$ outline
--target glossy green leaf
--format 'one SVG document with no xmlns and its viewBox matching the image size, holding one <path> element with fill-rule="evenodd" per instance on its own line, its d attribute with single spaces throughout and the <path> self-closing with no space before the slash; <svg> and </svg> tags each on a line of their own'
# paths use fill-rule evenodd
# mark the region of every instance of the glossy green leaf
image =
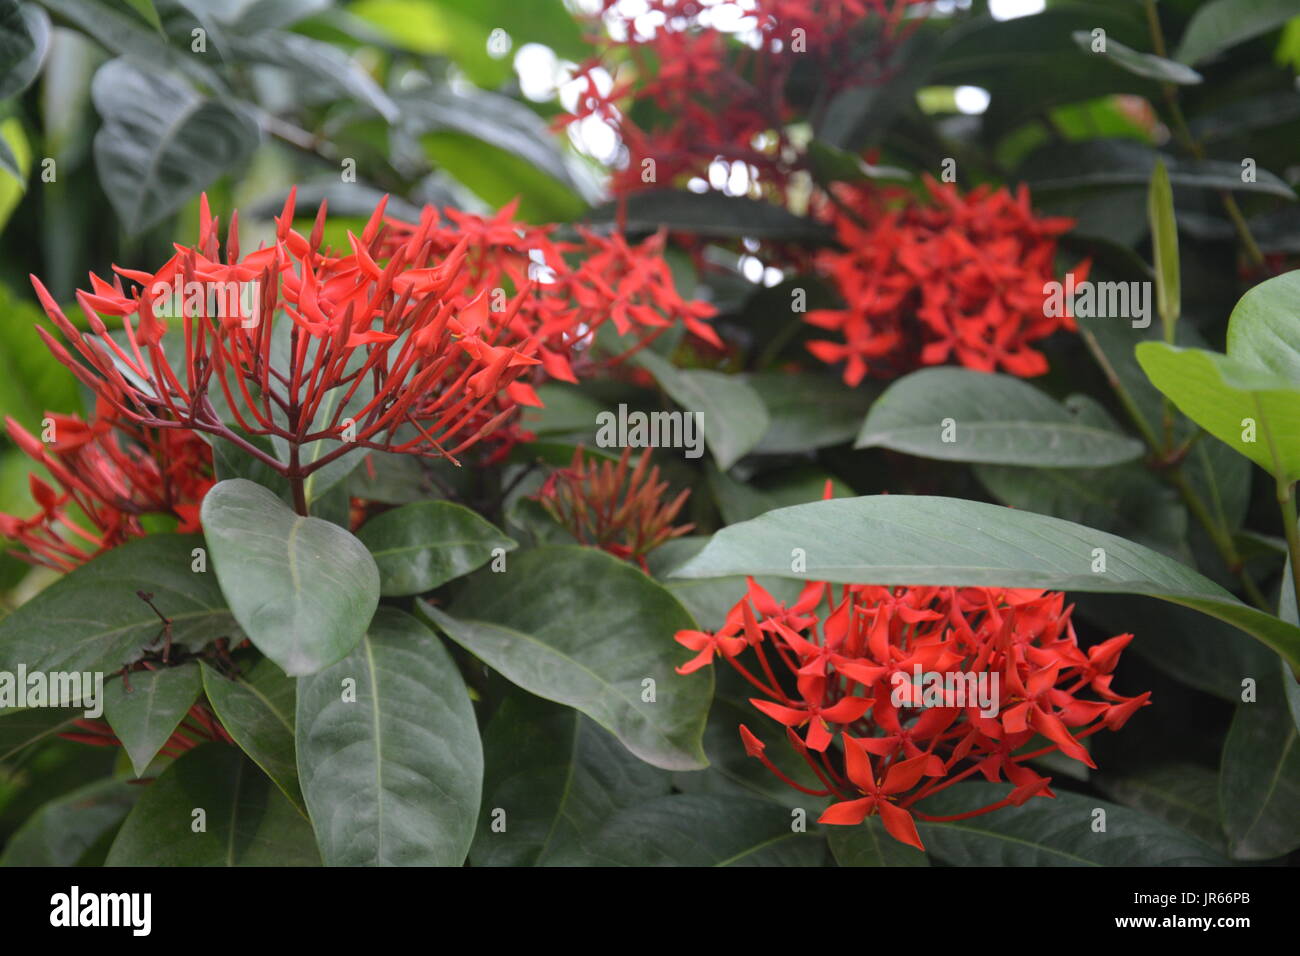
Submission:
<svg viewBox="0 0 1300 956">
<path fill-rule="evenodd" d="M 178 666 L 136 672 L 130 675 L 128 690 L 126 681 L 119 678 L 105 684 L 104 716 L 125 749 L 137 776 L 143 776 L 150 764 L 197 699 L 201 689 L 201 679 L 198 665 L 192 661 Z"/>
<path fill-rule="evenodd" d="M 1300 14 L 1293 0 L 1211 0 L 1197 8 L 1184 32 L 1176 54 L 1178 60 L 1184 63 L 1197 63 L 1210 58 L 1227 48 L 1278 28 L 1288 21 Z"/>
<path fill-rule="evenodd" d="M 1224 866 L 1229 862 L 1206 843 L 1154 817 L 1092 797 L 1058 790 L 1055 798 L 1035 797 L 1020 807 L 1009 807 L 956 822 L 930 823 L 918 821 L 918 830 L 929 854 L 947 864 L 958 866 Z M 1010 790 L 1006 784 L 962 783 L 917 804 L 917 809 L 930 815 L 945 816 L 963 813 L 1001 800 Z M 1104 830 L 1100 829 L 1098 810 L 1104 811 Z"/>
<path fill-rule="evenodd" d="M 973 501 L 931 496 L 883 495 L 826 501 L 780 509 L 719 531 L 702 553 L 674 574 L 683 578 L 765 574 L 846 583 L 1042 588 L 1051 590 L 1141 594 L 1189 607 L 1236 626 L 1300 666 L 1300 629 L 1246 605 L 1202 575 L 1144 546 L 1063 520 Z M 805 572 L 791 569 L 801 551 L 806 563 Z M 1093 571 L 1104 554 L 1105 571 Z"/>
<path fill-rule="evenodd" d="M 423 623 L 395 609 L 382 608 L 354 653 L 330 668 L 299 680 L 296 725 L 299 779 L 325 862 L 329 865 L 410 865 L 459 866 L 469 852 L 479 808 L 483 770 L 482 746 L 469 696 L 449 652 Z"/>
<path fill-rule="evenodd" d="M 296 681 L 286 676 L 270 659 L 260 658 L 232 681 L 205 663 L 203 667 L 203 686 L 207 698 L 222 725 L 238 745 L 276 784 L 295 805 L 305 810 L 297 773 L 294 727 L 296 704 Z"/>
<path fill-rule="evenodd" d="M 1234 307 L 1230 317 L 1226 341 L 1227 352 L 1233 358 L 1262 369 L 1290 382 L 1293 388 L 1300 392 L 1300 329 L 1296 320 L 1300 313 L 1300 271 L 1291 271 L 1269 279 L 1253 287 L 1243 295 Z"/>
<path fill-rule="evenodd" d="M 77 865 L 86 851 L 121 822 L 143 790 L 123 780 L 109 779 L 90 784 L 47 802 L 10 836 L 0 857 L 0 867 L 69 867 Z"/>
<path fill-rule="evenodd" d="M 243 478 L 219 482 L 205 496 L 200 513 L 215 570 L 233 613 L 254 645 L 292 676 L 312 673 L 346 656 L 359 642 L 378 604 L 379 575 L 373 558 L 361 543 L 347 531 L 325 520 L 297 515 L 273 493 Z"/>
<path fill-rule="evenodd" d="M 103 123 L 94 140 L 95 165 L 103 188 L 128 234 L 136 235 L 169 216 L 218 177 L 237 168 L 257 144 L 259 135 L 256 123 L 240 109 L 222 101 L 204 98 L 178 77 L 119 58 L 102 66 L 93 78 L 92 98 Z"/>
<path fill-rule="evenodd" d="M 739 377 L 708 370 L 681 370 L 649 350 L 643 350 L 635 360 L 652 374 L 661 387 L 687 415 L 694 415 L 702 428 L 704 440 L 710 449 L 719 468 L 725 470 L 750 451 L 761 441 L 769 426 L 768 412 L 760 396 Z"/>
<path fill-rule="evenodd" d="M 1152 382 L 1189 418 L 1230 447 L 1254 461 L 1281 481 L 1293 482 L 1300 477 L 1300 385 L 1261 368 L 1226 355 L 1199 349 L 1188 349 L 1157 343 L 1143 343 L 1137 347 L 1137 358 Z"/>
<path fill-rule="evenodd" d="M 1239 703 L 1224 747 L 1220 773 L 1220 804 L 1231 856 L 1241 860 L 1263 860 L 1281 857 L 1300 846 L 1300 815 L 1295 811 L 1300 804 L 1300 731 L 1291 716 L 1280 673 L 1274 671 L 1259 675 L 1256 701 Z"/>
<path fill-rule="evenodd" d="M 1086 54 L 1103 56 L 1116 65 L 1137 76 L 1172 84 L 1191 85 L 1201 83 L 1203 78 L 1199 73 L 1182 63 L 1152 54 L 1140 52 L 1108 37 L 1105 42 L 1105 50 L 1093 53 L 1093 37 L 1090 31 L 1076 31 L 1073 35 L 1075 42 Z"/>
<path fill-rule="evenodd" d="M 818 835 L 794 830 L 795 817 L 790 809 L 770 802 L 741 797 L 685 794 L 662 797 L 619 811 L 579 846 L 571 845 L 556 853 L 547 863 L 554 866 L 764 866 L 787 867 L 821 866 L 826 846 Z"/>
<path fill-rule="evenodd" d="M 940 366 L 915 372 L 893 383 L 874 404 L 857 437 L 856 447 L 883 447 L 928 458 L 996 464 L 1053 467 L 1097 467 L 1134 460 L 1143 452 L 1141 443 L 1114 430 L 1086 421 L 1019 378 Z"/>
<path fill-rule="evenodd" d="M 576 708 L 616 735 L 632 753 L 649 763 L 670 770 L 700 769 L 708 764 L 700 744 L 713 685 L 711 672 L 682 677 L 673 671 L 691 655 L 672 639 L 677 630 L 694 628 L 694 622 L 673 596 L 639 571 L 604 552 L 572 546 L 548 546 L 512 556 L 506 573 L 481 572 L 470 579 L 446 613 L 424 603 L 424 609 L 448 636 L 512 682 L 533 694 Z"/>
<path fill-rule="evenodd" d="M 931 864 L 926 854 L 898 841 L 886 832 L 878 816 L 870 816 L 858 826 L 827 826 L 826 830 L 829 847 L 838 864 L 843 867 L 882 867 L 886 866 L 925 867 Z"/>
<path fill-rule="evenodd" d="M 614 812 L 671 792 L 670 774 L 635 759 L 612 735 L 573 709 L 517 691 L 506 698 L 486 728 L 483 742 L 486 768 L 482 811 L 470 858 L 474 866 L 537 866 L 567 846 L 581 846 Z"/>
<path fill-rule="evenodd" d="M 1114 775 L 1103 773 L 1097 778 L 1098 785 L 1111 798 L 1124 805 L 1153 816 L 1194 835 L 1220 852 L 1225 851 L 1225 839 L 1218 812 L 1218 777 L 1212 770 L 1195 764 L 1180 762 L 1138 768 L 1130 772 Z"/>
<path fill-rule="evenodd" d="M 181 756 L 148 787 L 124 822 L 108 854 L 107 866 L 312 866 L 321 864 L 310 824 L 257 767 L 236 748 L 209 742 Z M 195 829 L 202 818 L 203 829 Z"/>
<path fill-rule="evenodd" d="M 474 570 L 491 560 L 495 549 L 508 552 L 517 548 L 517 543 L 500 532 L 496 527 L 469 509 L 445 501 L 421 501 L 386 511 L 369 520 L 357 536 L 369 550 L 379 569 L 381 595 L 398 596 L 423 593 Z"/>
<path fill-rule="evenodd" d="M 6 100 L 16 96 L 25 90 L 39 73 L 50 44 L 50 23 L 48 15 L 34 3 L 21 3 L 16 0 L 3 0 L 0 4 L 0 100 Z"/>
<path fill-rule="evenodd" d="M 200 537 L 157 534 L 123 544 L 62 577 L 0 622 L 0 670 L 15 671 L 21 662 L 28 670 L 98 672 L 110 673 L 140 658 L 144 647 L 162 647 L 162 624 L 154 610 L 136 594 L 142 590 L 152 594 L 152 603 L 172 621 L 172 645 L 196 651 L 217 637 L 240 640 L 240 630 L 225 603 L 212 569 L 192 571 L 193 552 L 204 545 Z"/>
</svg>

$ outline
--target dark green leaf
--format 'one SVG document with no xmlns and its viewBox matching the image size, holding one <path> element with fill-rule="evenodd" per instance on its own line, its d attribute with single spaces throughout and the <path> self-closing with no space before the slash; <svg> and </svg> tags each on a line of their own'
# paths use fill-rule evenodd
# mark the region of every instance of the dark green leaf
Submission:
<svg viewBox="0 0 1300 956">
<path fill-rule="evenodd" d="M 837 379 L 820 375 L 765 372 L 745 376 L 744 381 L 759 395 L 766 407 L 769 422 L 767 430 L 753 451 L 762 454 L 796 453 L 844 443 L 853 440 L 872 402 L 873 392 L 869 387 L 849 388 Z"/>
<path fill-rule="evenodd" d="M 1194 835 L 1221 853 L 1225 850 L 1224 832 L 1218 814 L 1218 778 L 1212 770 L 1191 763 L 1166 763 L 1118 775 L 1101 774 L 1097 782 L 1104 792 L 1119 803 L 1159 818 Z"/>
<path fill-rule="evenodd" d="M 299 680 L 296 727 L 299 778 L 327 865 L 413 865 L 460 866 L 469 852 L 479 808 L 483 770 L 481 743 L 468 693 L 449 653 L 423 623 L 395 609 L 383 608 L 352 655 L 322 672 Z"/>
<path fill-rule="evenodd" d="M 1111 38 L 1106 38 L 1104 51 L 1096 54 L 1106 57 L 1109 61 L 1135 75 L 1167 83 L 1190 85 L 1201 83 L 1203 78 L 1199 73 L 1182 63 L 1152 54 L 1139 52 Z M 1085 53 L 1094 55 L 1092 48 L 1093 39 L 1091 31 L 1075 31 L 1072 38 Z"/>
<path fill-rule="evenodd" d="M 1290 713 L 1280 673 L 1271 670 L 1258 676 L 1257 701 L 1239 703 L 1224 748 L 1220 776 L 1220 802 L 1231 855 L 1240 860 L 1263 860 L 1281 857 L 1300 846 L 1300 815 L 1295 811 L 1300 804 L 1300 731 Z"/>
<path fill-rule="evenodd" d="M 1201 62 L 1234 45 L 1281 27 L 1285 23 L 1300 14 L 1294 0 L 1211 0 L 1197 9 L 1184 32 L 1176 55 L 1178 60 L 1188 64 Z"/>
<path fill-rule="evenodd" d="M 137 776 L 143 776 L 150 764 L 197 699 L 202 686 L 198 664 L 189 662 L 178 666 L 130 674 L 129 691 L 125 680 L 120 679 L 107 683 L 105 690 L 104 716 L 125 749 Z"/>
<path fill-rule="evenodd" d="M 370 551 L 379 569 L 381 595 L 398 596 L 423 593 L 474 570 L 491 560 L 495 549 L 510 552 L 518 544 L 470 509 L 444 501 L 425 501 L 410 504 L 384 512 L 369 521 L 358 533 L 359 539 Z"/>
<path fill-rule="evenodd" d="M 574 546 L 549 546 L 513 556 L 506 574 L 482 572 L 472 578 L 446 613 L 426 604 L 421 605 L 446 634 L 515 684 L 536 695 L 575 707 L 615 734 L 626 747 L 644 761 L 669 770 L 700 769 L 708 764 L 700 744 L 713 685 L 711 672 L 682 677 L 672 670 L 691 656 L 672 640 L 675 632 L 695 625 L 675 598 L 636 569 L 603 552 Z"/>
<path fill-rule="evenodd" d="M 39 73 L 50 44 L 50 22 L 47 14 L 34 3 L 20 3 L 15 0 L 3 0 L 0 4 L 0 100 L 7 100 L 23 92 Z"/>
<path fill-rule="evenodd" d="M 375 562 L 363 545 L 347 531 L 322 519 L 299 516 L 268 490 L 241 478 L 219 482 L 205 496 L 200 514 L 216 572 L 233 613 L 254 645 L 293 676 L 312 673 L 346 656 L 363 636 L 379 600 L 379 577 Z"/>
<path fill-rule="evenodd" d="M 0 867 L 68 867 L 76 865 L 86 851 L 99 839 L 112 831 L 127 814 L 142 790 L 122 780 L 111 779 L 96 782 L 47 802 L 10 837 L 0 858 Z"/>
<path fill-rule="evenodd" d="M 312 866 L 321 864 L 310 824 L 253 763 L 236 748 L 209 742 L 181 756 L 145 791 L 127 818 L 112 845 L 106 862 L 108 866 Z M 195 829 L 201 817 L 204 829 Z"/>
<path fill-rule="evenodd" d="M 826 826 L 828 843 L 837 862 L 843 867 L 877 867 L 888 866 L 925 867 L 930 865 L 928 856 L 912 847 L 899 842 L 886 832 L 878 816 L 870 816 L 859 826 Z"/>
</svg>

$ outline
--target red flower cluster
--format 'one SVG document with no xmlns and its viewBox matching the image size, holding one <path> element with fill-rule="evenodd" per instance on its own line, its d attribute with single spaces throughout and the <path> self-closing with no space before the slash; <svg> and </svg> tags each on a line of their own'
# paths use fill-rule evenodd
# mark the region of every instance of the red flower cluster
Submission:
<svg viewBox="0 0 1300 956">
<path fill-rule="evenodd" d="M 790 177 L 804 166 L 804 155 L 786 130 L 804 106 L 790 78 L 803 65 L 825 82 L 823 101 L 849 85 L 883 80 L 886 56 L 901 37 L 902 13 L 914 0 L 758 0 L 738 23 L 725 24 L 718 19 L 725 9 L 691 0 L 644 0 L 633 18 L 620 11 L 617 0 L 605 0 L 600 14 L 616 39 L 593 37 L 603 53 L 577 73 L 583 87 L 573 112 L 560 120 L 562 126 L 594 116 L 618 131 L 629 162 L 614 173 L 612 187 L 617 195 L 647 188 L 645 160 L 655 161 L 653 184 L 681 185 L 692 176 L 706 178 L 713 162 L 744 163 L 751 192 L 768 192 L 784 203 Z M 597 77 L 625 56 L 633 77 L 609 87 Z M 874 40 L 870 57 L 861 52 L 869 36 Z"/>
<path fill-rule="evenodd" d="M 463 279 L 465 295 L 484 295 L 502 302 L 507 291 L 531 288 L 531 294 L 515 309 L 510 327 L 498 333 L 536 342 L 543 373 L 559 381 L 574 382 L 600 364 L 594 354 L 595 335 L 608 322 L 623 340 L 606 360 L 620 360 L 678 324 L 704 341 L 721 348 L 716 332 L 705 321 L 717 311 L 707 303 L 685 301 L 676 290 L 669 265 L 663 256 L 665 236 L 659 233 L 635 245 L 618 233 L 605 236 L 578 228 L 579 241 L 563 242 L 554 238 L 554 226 L 534 226 L 514 221 L 515 203 L 508 204 L 490 219 L 449 209 L 426 208 L 418 225 L 390 220 L 382 252 L 391 257 L 404 250 L 409 261 L 428 248 L 435 255 L 449 255 L 464 242 L 468 242 Z M 512 394 L 522 404 L 540 404 L 520 382 Z"/>
<path fill-rule="evenodd" d="M 625 448 L 617 465 L 608 460 L 584 459 L 583 449 L 579 446 L 568 469 L 557 469 L 549 475 L 535 497 L 552 517 L 582 544 L 599 547 L 622 559 L 635 560 L 645 569 L 644 556 L 667 541 L 690 532 L 694 525 L 671 525 L 690 495 L 690 489 L 684 489 L 668 504 L 661 503 L 668 484 L 660 480 L 658 467 L 649 468 L 650 451 L 644 452 L 635 467 L 629 472 L 631 449 Z"/>
<path fill-rule="evenodd" d="M 747 751 L 785 782 L 810 795 L 836 797 L 819 822 L 851 826 L 876 813 L 895 839 L 923 849 L 913 820 L 960 819 L 1051 794 L 1049 780 L 1027 765 L 1029 760 L 1054 750 L 1094 767 L 1080 740 L 1101 729 L 1119 729 L 1150 696 L 1123 697 L 1111 690 L 1112 673 L 1132 634 L 1119 635 L 1084 651 L 1078 645 L 1063 594 L 1033 590 L 919 587 L 897 588 L 809 583 L 792 606 L 785 607 L 751 579 L 747 595 L 734 607 L 719 632 L 680 631 L 675 639 L 698 654 L 678 671 L 689 674 L 720 656 L 763 694 L 749 702 L 785 728 L 790 744 L 803 756 L 822 787 L 807 788 L 780 771 L 764 753 L 765 745 L 743 724 L 739 729 Z M 977 773 L 992 782 L 1008 781 L 1015 787 L 1004 800 L 957 817 L 938 819 L 912 807 L 924 798 Z M 748 650 L 759 666 L 757 675 L 738 659 Z M 1044 746 L 1026 750 L 1039 737 Z"/>
<path fill-rule="evenodd" d="M 201 703 L 194 703 L 179 726 L 159 750 L 159 754 L 170 759 L 174 759 L 205 742 L 215 742 L 233 745 L 234 741 L 209 707 Z M 122 747 L 122 743 L 105 720 L 78 718 L 72 722 L 78 730 L 59 733 L 60 738 L 93 746 Z"/>
<path fill-rule="evenodd" d="M 1005 187 L 994 191 L 983 185 L 962 196 L 954 185 L 927 180 L 928 203 L 896 190 L 850 190 L 839 195 L 852 214 L 836 209 L 831 213 L 843 251 L 828 251 L 819 257 L 819 267 L 833 282 L 845 304 L 844 308 L 811 311 L 804 317 L 809 324 L 837 333 L 838 339 L 811 342 L 808 349 L 825 363 L 844 363 L 844 382 L 854 386 L 868 375 L 894 375 L 921 366 L 954 362 L 981 371 L 1003 370 L 1022 377 L 1046 373 L 1047 359 L 1030 345 L 1059 329 L 1075 329 L 1072 317 L 1046 315 L 1044 285 L 1052 279 L 1057 236 L 1074 226 L 1072 219 L 1035 217 L 1023 185 L 1014 197 Z M 1073 270 L 1079 281 L 1087 275 L 1087 263 Z"/>
<path fill-rule="evenodd" d="M 22 544 L 28 550 L 19 557 L 65 572 L 129 539 L 146 534 L 142 519 L 146 515 L 173 516 L 181 533 L 199 531 L 198 510 L 203 496 L 213 483 L 211 451 L 205 442 L 191 431 L 153 429 L 116 418 L 111 407 L 101 400 L 97 416 L 88 423 L 75 416 L 48 413 L 50 442 L 42 442 L 10 417 L 6 419 L 9 436 L 22 451 L 47 470 L 59 488 L 54 488 L 34 472 L 29 478 L 31 493 L 41 510 L 26 520 L 0 513 L 0 535 Z"/>
</svg>

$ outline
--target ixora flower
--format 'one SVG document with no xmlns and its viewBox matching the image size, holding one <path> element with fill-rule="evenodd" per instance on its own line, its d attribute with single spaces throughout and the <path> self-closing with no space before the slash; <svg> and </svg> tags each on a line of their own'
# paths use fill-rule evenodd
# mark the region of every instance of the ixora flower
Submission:
<svg viewBox="0 0 1300 956">
<path fill-rule="evenodd" d="M 869 375 L 895 375 L 922 366 L 952 363 L 987 372 L 1002 370 L 1025 378 L 1047 372 L 1047 359 L 1031 345 L 1061 329 L 1074 330 L 1073 318 L 1044 308 L 1046 283 L 1052 281 L 1057 236 L 1073 227 L 1072 219 L 1035 217 L 1023 185 L 1014 196 L 1005 188 L 993 190 L 983 185 L 963 195 L 954 186 L 926 179 L 928 197 L 923 200 L 896 189 L 847 189 L 837 194 L 841 205 L 829 210 L 843 251 L 829 251 L 819 256 L 818 267 L 832 282 L 844 302 L 844 308 L 808 311 L 805 321 L 836 336 L 808 343 L 809 351 L 824 362 L 844 365 L 844 382 L 855 386 Z M 1087 263 L 1073 269 L 1076 280 L 1086 278 Z"/>
<path fill-rule="evenodd" d="M 101 399 L 96 415 L 88 423 L 77 417 L 47 413 L 49 442 L 41 441 L 10 417 L 6 419 L 8 433 L 13 443 L 51 475 L 53 486 L 34 473 L 29 477 L 31 493 L 40 510 L 27 519 L 0 513 L 0 535 L 24 545 L 26 552 L 16 552 L 22 559 L 66 572 L 129 539 L 144 535 L 147 516 L 167 516 L 175 520 L 177 532 L 186 533 L 199 530 L 198 510 L 203 496 L 214 482 L 210 447 L 192 431 L 150 428 L 116 416 L 114 409 Z"/>
<path fill-rule="evenodd" d="M 806 154 L 788 128 L 803 108 L 796 72 L 816 73 L 826 85 L 820 95 L 827 101 L 849 86 L 876 84 L 888 79 L 890 53 L 923 18 L 903 16 L 915 0 L 756 0 L 744 10 L 727 11 L 695 0 L 645 0 L 632 12 L 616 0 L 604 0 L 599 16 L 608 34 L 591 38 L 603 52 L 576 72 L 578 94 L 571 112 L 559 120 L 561 126 L 595 121 L 617 131 L 628 160 L 613 172 L 611 187 L 619 195 L 664 185 L 683 185 L 693 177 L 707 181 L 721 169 L 729 180 L 741 169 L 742 191 L 767 195 L 784 204 L 795 176 L 806 169 Z"/>
<path fill-rule="evenodd" d="M 569 468 L 553 470 L 535 496 L 549 514 L 582 544 L 599 547 L 622 559 L 635 560 L 645 569 L 644 556 L 665 542 L 690 532 L 694 525 L 672 525 L 690 494 L 690 489 L 684 489 L 671 501 L 665 504 L 662 499 L 669 485 L 660 479 L 658 466 L 650 468 L 650 452 L 643 453 L 634 468 L 629 469 L 631 448 L 625 448 L 617 464 L 608 460 L 584 459 L 584 449 L 578 447 Z"/>
<path fill-rule="evenodd" d="M 218 236 L 219 223 L 202 200 L 199 243 L 182 248 L 155 274 L 117 267 L 113 283 L 92 276 L 92 291 L 76 294 L 91 329 L 86 334 L 69 321 L 38 279 L 32 279 L 44 310 L 73 349 L 39 329 L 49 349 L 122 421 L 146 428 L 198 431 L 234 443 L 290 480 L 300 512 L 306 509 L 302 479 L 359 447 L 451 459 L 492 433 L 516 412 L 518 404 L 503 392 L 532 366 L 540 365 L 536 340 L 520 334 L 514 319 L 530 290 L 526 286 L 495 312 L 485 293 L 466 294 L 463 271 L 468 239 L 437 260 L 428 242 L 403 245 L 381 266 L 375 258 L 383 243 L 385 201 L 379 204 L 360 237 L 349 234 L 351 254 L 335 255 L 321 249 L 326 210 L 322 205 L 310 238 L 292 230 L 295 194 L 292 190 L 280 217 L 275 244 L 240 255 L 237 220 L 233 216 L 222 259 Z M 282 443 L 283 460 L 266 452 L 255 437 Z M 300 449 L 318 441 L 329 446 L 308 460 Z M 121 319 L 121 330 L 109 330 L 102 315 Z M 252 287 L 253 294 L 227 294 Z M 181 316 L 168 315 L 179 302 Z M 239 308 L 218 307 L 234 300 Z"/>
<path fill-rule="evenodd" d="M 1111 690 L 1113 671 L 1132 634 L 1119 635 L 1085 650 L 1079 647 L 1063 594 L 1014 589 L 807 584 L 788 608 L 750 578 L 747 591 L 717 632 L 679 631 L 676 640 L 697 654 L 677 671 L 686 675 L 722 658 L 762 694 L 749 701 L 759 712 L 783 726 L 790 744 L 803 756 L 820 786 L 805 786 L 781 771 L 765 754 L 766 745 L 744 724 L 739 729 L 746 751 L 789 785 L 807 794 L 836 798 L 819 819 L 825 824 L 854 825 L 875 814 L 894 838 L 923 850 L 914 820 L 951 821 L 1023 803 L 1036 795 L 1051 796 L 1050 780 L 1030 767 L 1028 762 L 1053 750 L 1095 767 L 1081 740 L 1102 729 L 1118 730 L 1148 700 L 1150 692 L 1128 698 Z M 956 817 L 931 817 L 915 806 L 927 797 L 975 774 L 1014 785 L 1006 799 Z M 741 663 L 748 655 L 757 666 Z"/>
</svg>

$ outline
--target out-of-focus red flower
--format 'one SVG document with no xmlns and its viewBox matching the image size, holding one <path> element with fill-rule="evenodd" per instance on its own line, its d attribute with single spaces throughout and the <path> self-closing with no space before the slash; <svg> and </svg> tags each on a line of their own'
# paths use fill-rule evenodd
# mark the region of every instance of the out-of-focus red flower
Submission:
<svg viewBox="0 0 1300 956">
<path fill-rule="evenodd" d="M 207 444 L 190 430 L 157 430 L 115 417 L 113 408 L 101 399 L 96 416 L 88 423 L 77 417 L 48 413 L 53 440 L 43 443 L 10 417 L 6 419 L 8 434 L 17 447 L 47 470 L 56 484 L 52 486 L 34 473 L 29 478 L 32 495 L 41 510 L 27 519 L 0 513 L 0 536 L 14 540 L 27 548 L 17 556 L 59 570 L 70 570 L 102 552 L 146 532 L 141 519 L 147 515 L 170 515 L 176 519 L 179 533 L 199 531 L 199 505 L 214 482 L 211 451 Z"/>
<path fill-rule="evenodd" d="M 727 9 L 690 0 L 646 0 L 631 14 L 615 0 L 604 0 L 598 23 L 606 29 L 592 38 L 602 52 L 575 74 L 582 88 L 571 113 L 560 119 L 561 126 L 595 117 L 617 131 L 628 158 L 613 174 L 612 189 L 620 195 L 657 186 L 681 185 L 694 176 L 708 181 L 712 163 L 742 164 L 748 192 L 785 202 L 792 177 L 806 165 L 805 154 L 787 128 L 814 97 L 791 81 L 797 70 L 818 78 L 822 103 L 847 86 L 883 81 L 888 75 L 888 56 L 905 34 L 903 14 L 916 0 L 758 0 L 738 18 L 726 17 Z M 654 180 L 646 179 L 646 160 L 654 160 Z M 619 76 L 612 84 L 601 77 L 606 72 Z"/>
<path fill-rule="evenodd" d="M 680 631 L 675 638 L 698 655 L 678 671 L 689 674 L 717 657 L 725 661 L 761 693 L 750 704 L 786 728 L 788 742 L 803 756 L 822 786 L 810 789 L 782 773 L 765 754 L 766 745 L 744 725 L 739 728 L 746 750 L 785 782 L 807 794 L 835 797 L 819 822 L 851 826 L 875 814 L 895 839 L 923 849 L 913 820 L 959 819 L 1022 803 L 1036 795 L 1051 796 L 1050 781 L 1027 763 L 1053 750 L 1094 767 L 1080 740 L 1102 729 L 1119 729 L 1150 696 L 1122 697 L 1109 688 L 1113 668 L 1132 635 L 1120 635 L 1085 651 L 1079 647 L 1063 594 L 1020 589 L 806 585 L 796 603 L 787 608 L 751 579 L 746 593 L 718 632 Z M 928 816 L 914 806 L 927 797 L 978 773 L 991 782 L 1009 781 L 1014 788 L 1004 800 L 951 819 Z M 1046 746 L 1027 749 L 1036 738 Z"/>
<path fill-rule="evenodd" d="M 839 196 L 851 215 L 836 207 L 830 212 L 843 250 L 823 252 L 818 264 L 845 302 L 844 308 L 810 311 L 804 320 L 837 336 L 808 343 L 811 352 L 824 362 L 844 365 L 844 382 L 853 386 L 869 375 L 895 375 L 922 366 L 952 363 L 987 372 L 1002 370 L 1025 378 L 1047 372 L 1047 359 L 1031 345 L 1060 329 L 1075 329 L 1071 316 L 1046 315 L 1044 284 L 1054 279 L 1053 264 L 1057 236 L 1074 226 L 1070 219 L 1035 217 L 1027 189 L 1022 186 L 1017 193 L 980 186 L 963 195 L 951 184 L 940 184 L 927 177 L 928 200 L 890 189 L 844 190 Z M 1077 282 L 1087 277 L 1087 263 L 1074 269 Z"/>
<path fill-rule="evenodd" d="M 672 525 L 689 496 L 691 489 L 684 489 L 670 502 L 663 501 L 669 484 L 660 480 L 658 466 L 650 468 L 650 451 L 644 452 L 634 468 L 630 468 L 631 448 L 625 448 L 617 464 L 607 460 L 587 459 L 579 446 L 569 467 L 551 472 L 535 496 L 550 515 L 582 544 L 599 547 L 623 559 L 633 560 L 645 568 L 644 556 L 668 540 L 690 532 L 694 525 Z"/>
</svg>

